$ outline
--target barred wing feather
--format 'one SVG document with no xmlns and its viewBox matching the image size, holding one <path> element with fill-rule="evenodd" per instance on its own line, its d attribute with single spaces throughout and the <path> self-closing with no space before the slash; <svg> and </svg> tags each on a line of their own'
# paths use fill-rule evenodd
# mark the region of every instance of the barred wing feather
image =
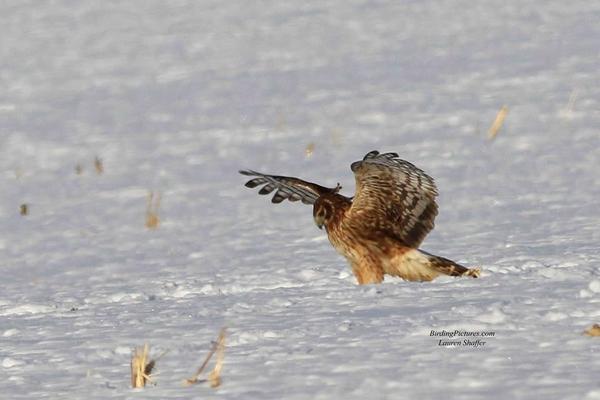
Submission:
<svg viewBox="0 0 600 400">
<path fill-rule="evenodd" d="M 265 185 L 257 192 L 262 195 L 266 195 L 276 191 L 271 201 L 274 203 L 280 203 L 286 199 L 292 202 L 301 201 L 305 204 L 314 204 L 317 199 L 323 194 L 328 193 L 337 193 L 341 187 L 331 188 L 325 187 L 293 177 L 281 176 L 264 174 L 250 170 L 240 170 L 240 174 L 256 177 L 246 182 L 245 187 L 254 188 L 261 185 Z"/>
<path fill-rule="evenodd" d="M 423 171 L 407 161 L 399 159 L 396 153 L 381 153 L 373 151 L 364 156 L 362 161 L 353 162 L 351 169 L 355 173 L 356 187 L 356 193 L 350 211 L 349 218 L 356 218 L 371 228 L 379 231 L 391 233 L 407 246 L 417 248 L 424 238 L 433 228 L 438 209 L 435 199 L 438 193 L 433 179 Z"/>
</svg>

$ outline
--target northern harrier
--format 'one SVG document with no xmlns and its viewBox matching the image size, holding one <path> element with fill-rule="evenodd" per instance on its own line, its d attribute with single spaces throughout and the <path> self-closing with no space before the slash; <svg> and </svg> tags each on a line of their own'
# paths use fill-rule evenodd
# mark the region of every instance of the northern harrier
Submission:
<svg viewBox="0 0 600 400">
<path fill-rule="evenodd" d="M 336 250 L 348 260 L 359 284 L 381 283 L 385 273 L 411 281 L 429 281 L 441 275 L 479 277 L 480 269 L 469 269 L 448 259 L 430 254 L 418 248 L 425 237 L 433 228 L 438 209 L 435 199 L 438 193 L 433 179 L 420 169 L 408 162 L 400 159 L 396 153 L 381 153 L 371 150 L 362 160 L 350 164 L 356 180 L 356 194 L 351 199 L 338 193 L 341 188 L 339 184 L 334 188 L 328 188 L 292 177 L 269 175 L 249 170 L 239 171 L 242 175 L 255 176 L 244 185 L 251 188 L 264 184 L 258 193 L 264 195 L 276 191 L 271 202 L 279 203 L 286 199 L 313 205 L 313 218 L 319 228 L 325 227 L 329 240 Z"/>
</svg>

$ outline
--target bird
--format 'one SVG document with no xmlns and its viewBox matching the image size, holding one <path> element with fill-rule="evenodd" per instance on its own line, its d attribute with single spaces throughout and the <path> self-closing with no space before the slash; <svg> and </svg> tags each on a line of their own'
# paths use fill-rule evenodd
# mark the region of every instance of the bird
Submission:
<svg viewBox="0 0 600 400">
<path fill-rule="evenodd" d="M 418 248 L 425 237 L 433 228 L 438 209 L 436 198 L 438 191 L 433 178 L 411 163 L 400 158 L 395 152 L 382 153 L 375 150 L 367 153 L 362 160 L 353 162 L 350 167 L 354 174 L 356 183 L 355 195 L 350 198 L 339 193 L 342 188 L 339 183 L 334 187 L 326 187 L 294 177 L 265 174 L 252 170 L 240 170 L 241 175 L 253 177 L 245 183 L 245 187 L 254 188 L 261 186 L 258 194 L 265 195 L 275 192 L 271 201 L 276 204 L 286 200 L 312 205 L 314 222 L 319 229 L 325 229 L 330 242 L 337 251 L 346 258 L 359 285 L 381 283 L 385 275 L 396 276 L 408 281 L 430 281 L 443 275 L 479 278 L 480 268 L 468 268 L 446 258 L 434 255 Z"/>
</svg>

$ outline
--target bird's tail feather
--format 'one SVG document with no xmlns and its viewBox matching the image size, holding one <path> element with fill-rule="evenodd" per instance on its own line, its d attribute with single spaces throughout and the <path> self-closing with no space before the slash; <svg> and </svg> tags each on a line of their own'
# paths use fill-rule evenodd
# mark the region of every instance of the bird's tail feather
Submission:
<svg viewBox="0 0 600 400">
<path fill-rule="evenodd" d="M 459 264 L 451 260 L 438 256 L 428 253 L 422 250 L 418 250 L 422 253 L 429 259 L 430 267 L 442 274 L 452 276 L 469 276 L 477 279 L 480 275 L 480 269 L 478 268 L 470 269 Z"/>
<path fill-rule="evenodd" d="M 393 258 L 391 263 L 384 265 L 384 272 L 393 276 L 398 276 L 409 281 L 430 281 L 441 275 L 458 276 L 469 276 L 475 278 L 479 277 L 480 273 L 480 269 L 469 269 L 448 259 L 431 254 L 419 249 L 405 249 L 399 255 Z"/>
</svg>

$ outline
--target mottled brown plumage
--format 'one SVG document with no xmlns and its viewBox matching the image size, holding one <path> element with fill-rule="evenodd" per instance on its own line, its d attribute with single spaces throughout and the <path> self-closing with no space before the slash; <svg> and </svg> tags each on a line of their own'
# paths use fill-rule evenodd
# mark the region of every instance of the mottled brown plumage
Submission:
<svg viewBox="0 0 600 400">
<path fill-rule="evenodd" d="M 263 174 L 253 171 L 240 171 L 243 175 L 256 176 L 245 184 L 251 188 L 264 184 L 259 194 L 268 194 L 276 190 L 272 203 L 279 203 L 285 199 L 313 205 L 313 217 L 319 229 L 325 226 L 331 244 L 348 260 L 359 284 L 382 282 L 385 273 L 412 281 L 428 281 L 442 275 L 479 277 L 479 270 L 466 268 L 450 260 L 430 254 L 418 249 L 424 238 L 433 228 L 438 209 L 435 199 L 438 193 L 433 179 L 420 169 L 408 162 L 400 159 L 396 153 L 380 153 L 372 150 L 360 161 L 352 163 L 351 168 L 356 178 L 356 193 L 353 199 L 339 194 L 340 184 L 333 188 L 328 188 L 296 178 Z"/>
</svg>

